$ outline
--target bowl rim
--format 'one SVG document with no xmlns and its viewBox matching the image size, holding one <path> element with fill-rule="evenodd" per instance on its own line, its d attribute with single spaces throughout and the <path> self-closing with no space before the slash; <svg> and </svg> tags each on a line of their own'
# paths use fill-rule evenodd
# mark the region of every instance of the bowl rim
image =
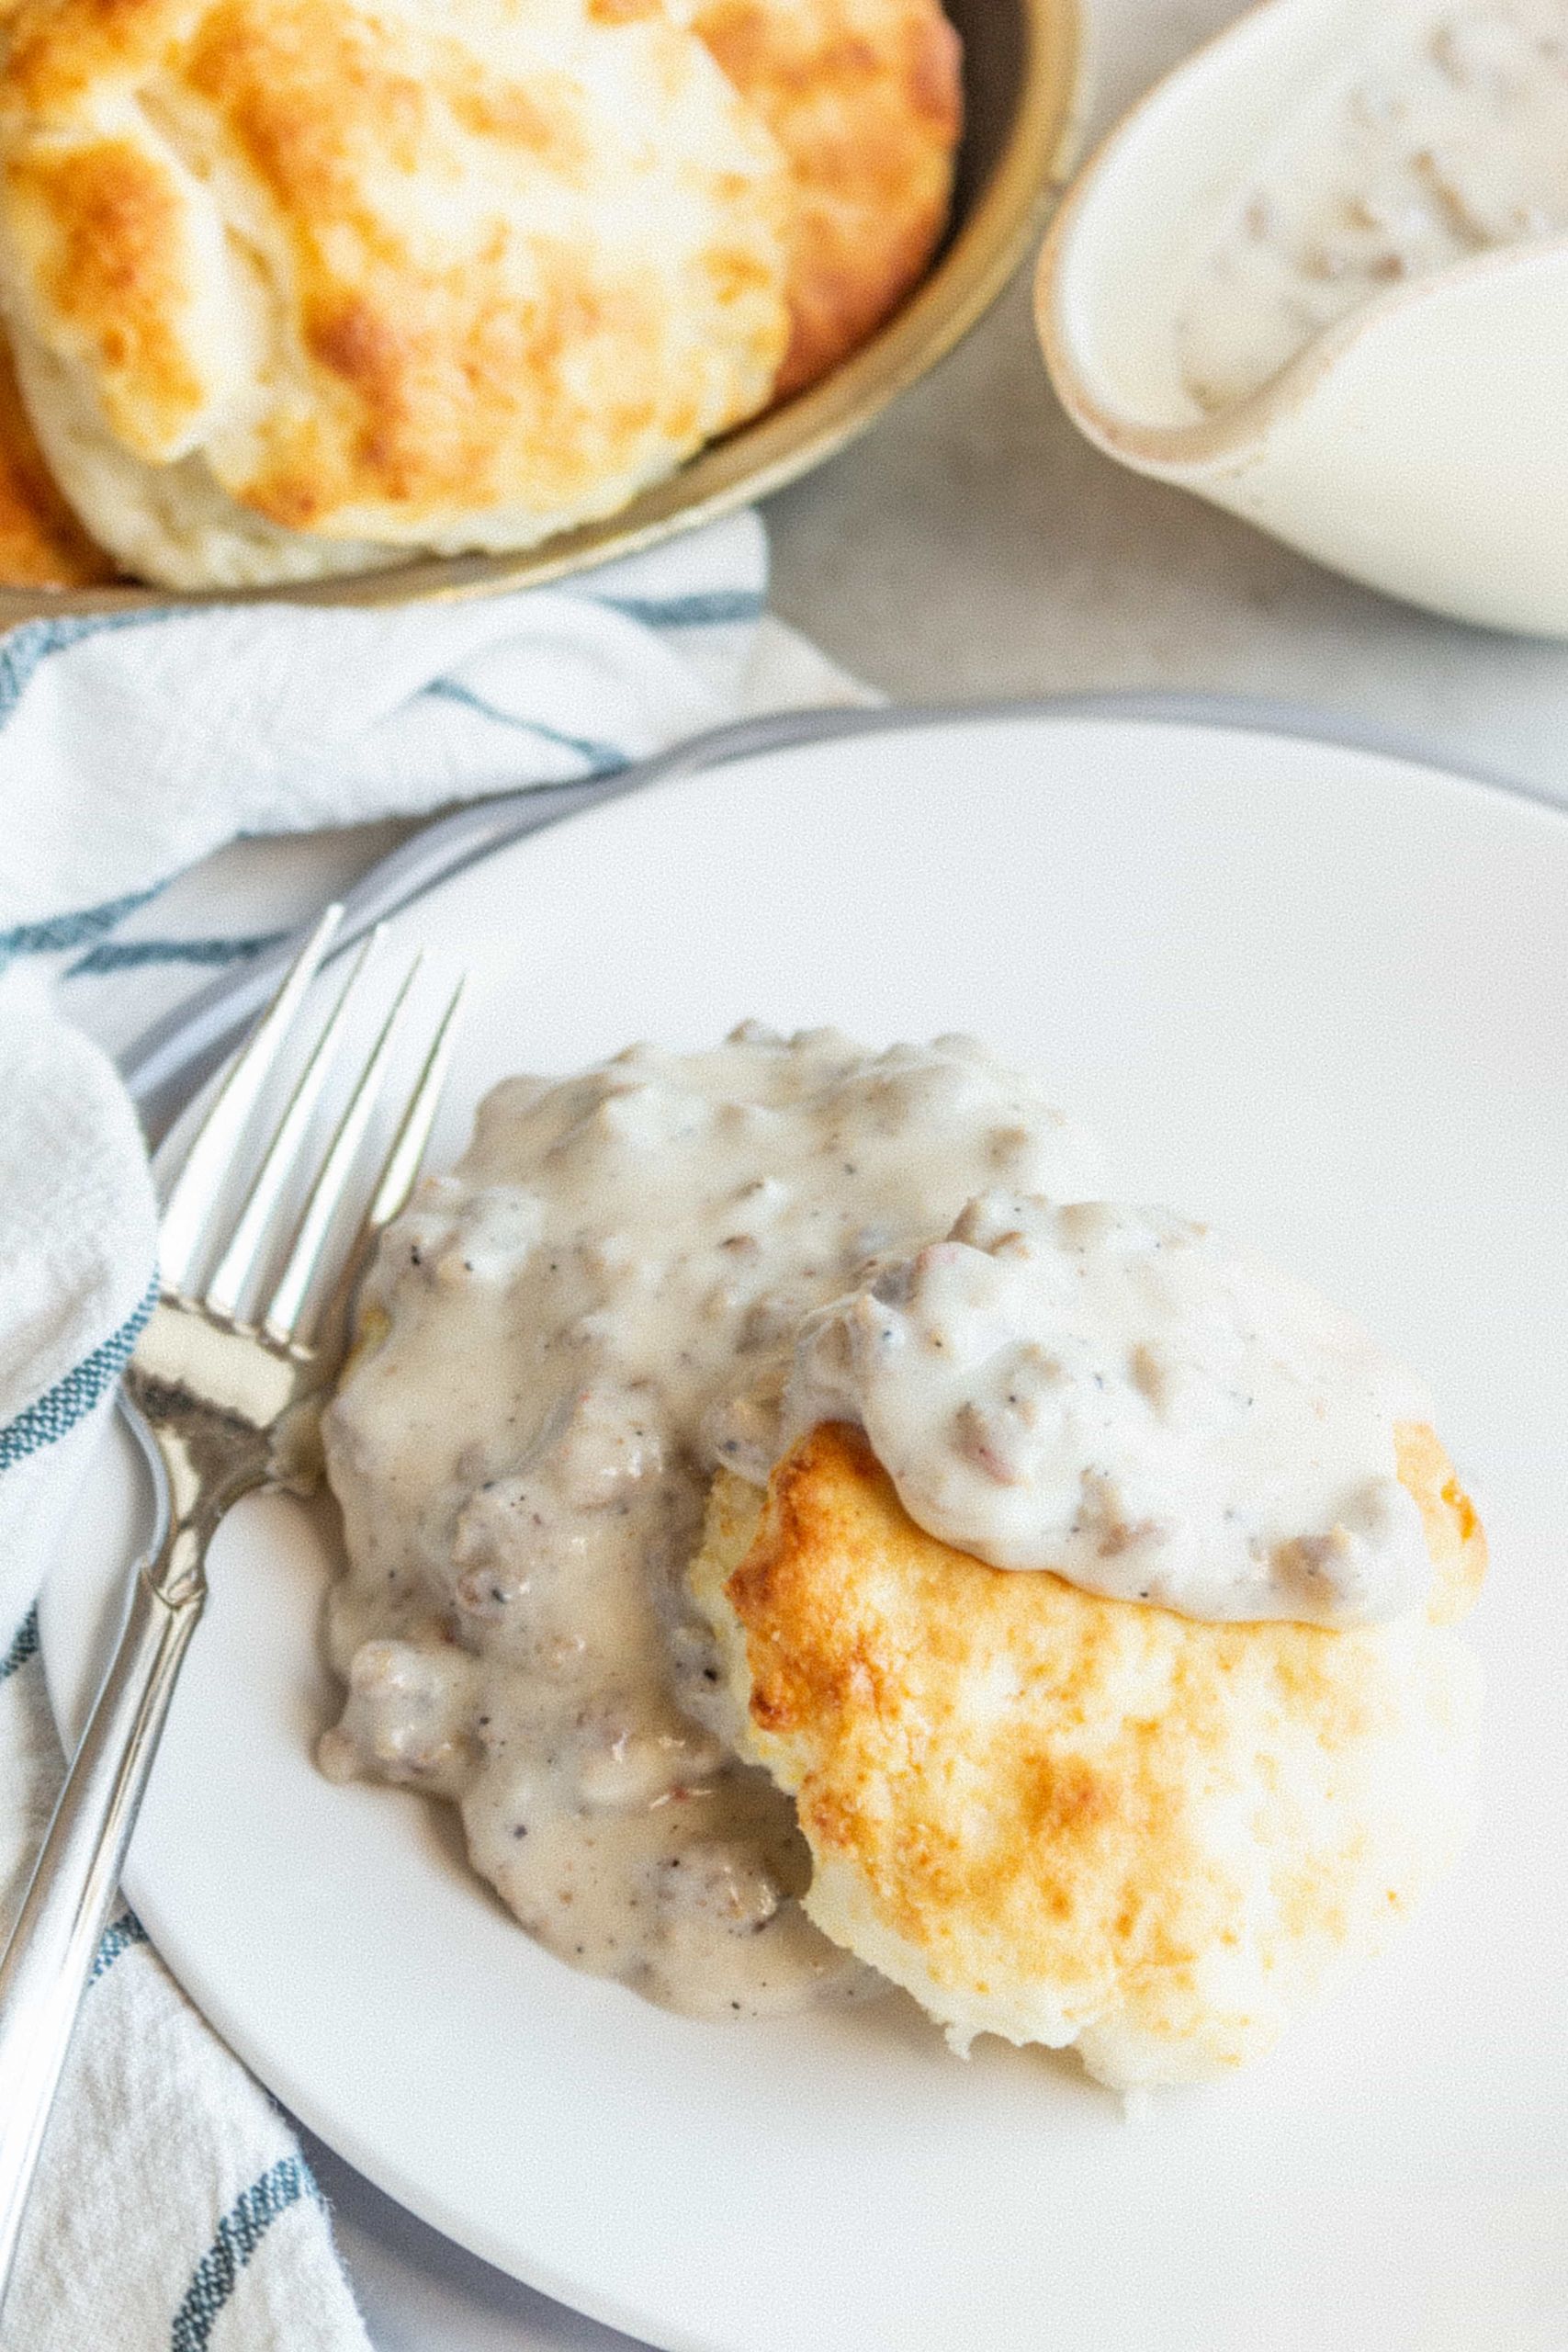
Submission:
<svg viewBox="0 0 1568 2352">
<path fill-rule="evenodd" d="M 1053 388 L 1071 420 L 1098 447 L 1140 470 L 1180 482 L 1233 475 L 1261 456 L 1280 428 L 1301 413 L 1342 357 L 1393 320 L 1470 285 L 1568 254 L 1568 232 L 1519 243 L 1495 246 L 1372 296 L 1314 335 L 1276 375 L 1224 411 L 1169 424 L 1145 422 L 1118 410 L 1082 368 L 1064 296 L 1077 235 L 1111 171 L 1165 109 L 1179 105 L 1187 83 L 1198 80 L 1231 47 L 1243 47 L 1271 21 L 1346 6 L 1346 0 L 1254 0 L 1251 6 L 1168 69 L 1116 121 L 1082 163 L 1052 220 L 1034 270 L 1033 300 L 1036 331 Z"/>
<path fill-rule="evenodd" d="M 1019 0 L 1022 77 L 990 177 L 914 292 L 868 340 L 817 384 L 697 452 L 686 464 L 615 514 L 515 554 L 423 557 L 372 571 L 248 588 L 181 592 L 137 583 L 73 590 L 0 589 L 0 630 L 31 619 L 195 610 L 262 602 L 370 608 L 464 602 L 555 582 L 581 571 L 635 555 L 768 495 L 837 454 L 954 348 L 1001 295 L 1065 185 L 1081 141 L 1089 95 L 1083 0 Z"/>
</svg>

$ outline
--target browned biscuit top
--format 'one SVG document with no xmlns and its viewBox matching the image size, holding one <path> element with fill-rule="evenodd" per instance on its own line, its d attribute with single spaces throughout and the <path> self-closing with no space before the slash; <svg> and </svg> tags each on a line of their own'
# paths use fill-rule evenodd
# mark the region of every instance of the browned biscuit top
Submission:
<svg viewBox="0 0 1568 2352">
<path fill-rule="evenodd" d="M 767 398 L 784 345 L 785 176 L 776 148 L 693 36 L 659 13 L 558 0 L 21 0 L 0 78 L 0 222 L 17 321 L 71 372 L 123 450 L 158 466 L 199 451 L 227 494 L 277 525 L 332 536 L 419 539 L 479 514 L 565 520 L 619 498 Z"/>
<path fill-rule="evenodd" d="M 1371 1951 L 1450 1856 L 1466 1819 L 1473 1704 L 1472 1662 L 1442 1625 L 1468 1607 L 1484 1572 L 1485 1540 L 1437 1439 L 1425 1428 L 1399 1431 L 1399 1475 L 1421 1505 L 1436 1570 L 1429 1618 L 1337 1630 L 1284 1622 L 1213 1623 L 1084 1591 L 1047 1572 L 1002 1571 L 953 1550 L 910 1521 L 859 1430 L 828 1423 L 807 1435 L 776 1471 L 766 1499 L 721 1475 L 692 1588 L 719 1634 L 750 1753 L 792 1792 L 817 1864 L 812 1917 L 964 2033 L 991 2027 L 1018 2040 L 1081 2041 L 1091 2065 L 1110 2081 L 1171 2079 L 1237 2063 L 1271 2041 L 1297 1981 L 1310 1990 L 1337 1954 Z"/>
<path fill-rule="evenodd" d="M 818 379 L 870 334 L 920 277 L 947 222 L 962 115 L 959 38 L 936 0 L 706 0 L 695 13 L 694 26 L 739 92 L 759 110 L 789 158 L 794 178 L 795 220 L 790 283 L 791 340 L 776 389 L 782 398 Z"/>
</svg>

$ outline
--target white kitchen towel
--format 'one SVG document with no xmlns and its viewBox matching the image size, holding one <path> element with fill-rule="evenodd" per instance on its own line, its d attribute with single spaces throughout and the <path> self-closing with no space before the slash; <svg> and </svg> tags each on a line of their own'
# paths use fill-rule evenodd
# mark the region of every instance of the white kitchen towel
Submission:
<svg viewBox="0 0 1568 2352">
<path fill-rule="evenodd" d="M 364 613 L 269 605 L 172 615 L 29 622 L 0 641 L 0 1935 L 15 1913 L 62 1771 L 37 1654 L 36 1596 L 71 1488 L 151 1302 L 155 1210 L 134 1118 L 99 1040 L 121 1043 L 176 994 L 269 942 L 366 864 L 380 835 L 353 829 L 489 792 L 601 773 L 749 708 L 765 702 L 862 699 L 831 666 L 761 616 L 767 549 L 756 519 L 744 516 L 561 587 L 455 607 Z M 0 2335 L 6 2352 L 358 2352 L 367 2343 L 321 2199 L 286 2120 L 201 2022 L 122 1906 L 104 1937 L 52 2125 Z"/>
<path fill-rule="evenodd" d="M 33 620 L 0 642 L 0 956 L 102 939 L 175 873 L 237 835 L 301 831 L 411 813 L 526 782 L 568 779 L 610 767 L 731 716 L 762 602 L 767 552 L 759 523 L 749 514 L 557 588 L 463 604 L 364 611 L 273 604 Z"/>
</svg>

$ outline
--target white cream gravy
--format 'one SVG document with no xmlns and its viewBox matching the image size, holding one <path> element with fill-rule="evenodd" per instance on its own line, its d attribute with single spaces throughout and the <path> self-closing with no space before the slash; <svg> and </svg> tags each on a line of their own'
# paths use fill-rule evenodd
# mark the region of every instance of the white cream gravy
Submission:
<svg viewBox="0 0 1568 2352">
<path fill-rule="evenodd" d="M 1568 0 L 1472 0 L 1471 6 L 1401 0 L 1367 10 L 1368 38 L 1353 40 L 1350 58 L 1295 107 L 1255 169 L 1193 277 L 1177 324 L 1183 381 L 1201 408 L 1222 412 L 1263 386 L 1324 329 L 1379 294 L 1489 250 L 1568 230 Z"/>
<path fill-rule="evenodd" d="M 810 1869 L 788 1799 L 729 1758 L 709 1639 L 684 1606 L 682 1570 L 696 1544 L 714 1464 L 773 1442 L 777 1402 L 802 1317 L 855 1283 L 868 1261 L 944 1231 L 970 1194 L 997 1183 L 1071 1197 L 1095 1182 L 1091 1147 L 1031 1085 L 964 1037 L 869 1055 L 832 1032 L 785 1039 L 748 1029 L 715 1052 L 682 1057 L 642 1046 L 564 1082 L 518 1078 L 491 1093 L 457 1173 L 430 1181 L 385 1238 L 361 1303 L 367 1341 L 326 1419 L 329 1472 L 343 1510 L 350 1566 L 329 1604 L 330 1654 L 350 1690 L 342 1724 L 321 1745 L 327 1770 L 412 1783 L 457 1801 L 474 1862 L 529 1929 L 558 1955 L 689 2012 L 754 2013 L 792 2005 L 858 1974 L 798 1907 Z"/>
<path fill-rule="evenodd" d="M 1395 1476 L 1393 1426 L 1429 1418 L 1427 1398 L 1345 1317 L 1311 1290 L 1170 1213 L 1092 1203 L 1063 1206 L 995 1191 L 971 1203 L 946 1239 L 880 1270 L 872 1283 L 809 1319 L 786 1393 L 785 1438 L 831 1418 L 860 1422 L 911 1516 L 930 1532 L 1001 1568 L 1051 1569 L 1082 1588 L 1209 1620 L 1292 1619 L 1341 1624 L 1396 1614 L 1425 1598 L 1432 1576 L 1419 1510 Z"/>
<path fill-rule="evenodd" d="M 458 1803 L 473 1860 L 531 1932 L 561 1956 L 686 2011 L 759 2014 L 864 1981 L 799 1908 L 810 1866 L 787 1799 L 732 1758 L 710 1638 L 683 1599 L 709 1478 L 721 1462 L 760 1483 L 797 1430 L 828 1416 L 860 1419 L 917 1521 L 978 1556 L 1203 1615 L 1355 1621 L 1411 1605 L 1429 1577 L 1417 1513 L 1394 1479 L 1393 1422 L 1425 1415 L 1424 1400 L 1323 1302 L 1166 1214 L 1080 1204 L 1099 1185 L 1093 1147 L 1025 1080 L 964 1037 L 868 1054 L 831 1031 L 785 1039 L 749 1027 L 712 1053 L 681 1057 L 640 1046 L 574 1079 L 510 1080 L 481 1105 L 472 1146 L 454 1175 L 430 1180 L 386 1238 L 362 1298 L 362 1344 L 326 1420 L 326 1445 L 351 1563 L 329 1604 L 329 1648 L 350 1695 L 321 1753 L 329 1772 L 408 1782 Z"/>
</svg>

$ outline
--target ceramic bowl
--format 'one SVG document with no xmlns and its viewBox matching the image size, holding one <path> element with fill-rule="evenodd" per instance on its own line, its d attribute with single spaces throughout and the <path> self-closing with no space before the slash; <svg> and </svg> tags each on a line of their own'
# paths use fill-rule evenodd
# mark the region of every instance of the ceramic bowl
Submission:
<svg viewBox="0 0 1568 2352">
<path fill-rule="evenodd" d="M 1128 115 L 1086 166 L 1059 209 L 1039 266 L 1036 314 L 1050 376 L 1071 418 L 1093 442 L 1132 469 L 1189 489 L 1356 580 L 1448 615 L 1515 630 L 1568 636 L 1568 237 L 1495 250 L 1383 293 L 1318 335 L 1262 389 L 1221 413 L 1205 413 L 1184 387 L 1178 360 L 1177 317 L 1195 267 L 1266 144 L 1305 92 L 1366 32 L 1366 0 L 1269 0 L 1177 69 Z"/>
</svg>

